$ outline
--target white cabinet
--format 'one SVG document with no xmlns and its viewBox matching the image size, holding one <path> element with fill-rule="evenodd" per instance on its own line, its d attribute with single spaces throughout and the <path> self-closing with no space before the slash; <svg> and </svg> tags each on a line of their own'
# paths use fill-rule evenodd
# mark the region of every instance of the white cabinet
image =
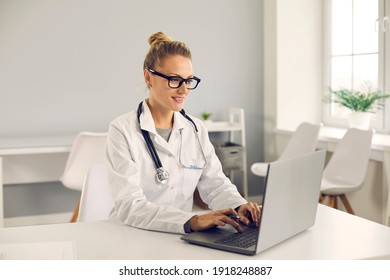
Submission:
<svg viewBox="0 0 390 280">
<path fill-rule="evenodd" d="M 229 132 L 229 142 L 237 143 L 244 147 L 244 151 L 242 157 L 242 166 L 241 170 L 232 170 L 229 175 L 230 179 L 233 181 L 235 172 L 242 172 L 242 186 L 243 195 L 246 199 L 248 198 L 247 175 L 246 145 L 245 128 L 245 123 L 244 110 L 241 108 L 229 108 L 228 113 L 228 122 L 207 122 L 205 123 L 209 133 L 220 132 Z"/>
</svg>

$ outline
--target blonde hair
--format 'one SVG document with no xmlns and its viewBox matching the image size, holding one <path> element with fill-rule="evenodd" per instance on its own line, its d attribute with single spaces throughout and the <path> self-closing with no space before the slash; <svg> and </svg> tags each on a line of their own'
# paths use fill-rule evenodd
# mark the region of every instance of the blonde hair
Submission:
<svg viewBox="0 0 390 280">
<path fill-rule="evenodd" d="M 143 69 L 154 69 L 156 65 L 160 64 L 164 58 L 174 55 L 180 55 L 187 58 L 191 59 L 191 51 L 183 42 L 171 40 L 173 39 L 162 32 L 158 32 L 151 35 L 148 39 L 149 45 L 150 43 L 150 48 L 145 58 L 144 63 Z"/>
</svg>

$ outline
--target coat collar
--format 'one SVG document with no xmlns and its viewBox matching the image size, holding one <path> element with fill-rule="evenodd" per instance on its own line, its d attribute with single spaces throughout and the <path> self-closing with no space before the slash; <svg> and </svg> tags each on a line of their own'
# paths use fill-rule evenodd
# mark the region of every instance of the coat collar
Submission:
<svg viewBox="0 0 390 280">
<path fill-rule="evenodd" d="M 174 112 L 174 122 L 170 139 L 168 144 L 162 137 L 160 137 L 157 133 L 151 112 L 147 103 L 145 99 L 142 105 L 142 113 L 140 116 L 140 125 L 141 129 L 148 131 L 154 143 L 167 151 L 172 153 L 171 149 L 174 149 L 175 145 L 174 143 L 179 140 L 180 136 L 180 129 L 193 129 L 193 125 L 179 112 Z"/>
<path fill-rule="evenodd" d="M 148 105 L 147 104 L 146 100 L 144 100 L 142 106 L 142 113 L 140 116 L 140 125 L 141 129 L 145 130 L 153 134 L 157 134 L 155 126 L 151 112 Z M 176 131 L 180 131 L 179 130 L 190 126 L 191 128 L 192 124 L 179 112 L 174 112 L 174 120 L 172 132 Z"/>
</svg>

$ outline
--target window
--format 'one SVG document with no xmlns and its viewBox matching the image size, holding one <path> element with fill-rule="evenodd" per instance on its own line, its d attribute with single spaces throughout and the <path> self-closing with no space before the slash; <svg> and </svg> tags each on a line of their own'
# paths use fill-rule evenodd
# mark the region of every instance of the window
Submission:
<svg viewBox="0 0 390 280">
<path fill-rule="evenodd" d="M 384 74 L 386 68 L 390 70 L 390 67 L 386 67 L 384 55 L 385 43 L 385 36 L 388 23 L 388 19 L 385 15 L 385 5 L 390 6 L 390 0 L 326 0 L 325 19 L 325 75 L 324 79 L 325 83 L 325 94 L 329 93 L 329 86 L 333 89 L 346 88 L 352 90 L 358 90 L 365 84 L 369 83 L 374 90 L 378 89 L 386 92 Z M 333 103 L 328 104 L 324 104 L 324 120 L 325 124 L 330 125 L 345 126 L 347 122 L 348 109 Z M 385 116 L 390 116 L 390 104 L 386 104 L 385 109 L 372 116 L 371 126 L 379 131 L 383 131 L 390 128 L 390 123 L 385 121 Z"/>
</svg>

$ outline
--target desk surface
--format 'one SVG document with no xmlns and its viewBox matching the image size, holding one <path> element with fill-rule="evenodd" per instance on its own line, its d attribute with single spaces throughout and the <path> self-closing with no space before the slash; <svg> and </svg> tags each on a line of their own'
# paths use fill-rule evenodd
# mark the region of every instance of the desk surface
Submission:
<svg viewBox="0 0 390 280">
<path fill-rule="evenodd" d="M 48 136 L 26 137 L 2 137 L 0 140 L 0 156 L 9 155 L 18 155 L 37 154 L 48 153 L 69 152 L 72 144 L 76 135 L 56 135 Z"/>
<path fill-rule="evenodd" d="M 330 127 L 322 126 L 320 130 L 319 137 L 318 141 L 334 142 L 338 143 L 343 137 L 347 130 L 346 128 L 342 128 Z M 390 151 L 390 134 L 374 133 L 372 141 L 372 147 L 371 145 L 372 150 L 376 150 L 384 152 Z M 294 131 L 284 129 L 280 129 L 276 128 L 274 132 L 291 135 Z"/>
<path fill-rule="evenodd" d="M 163 259 L 167 260 L 178 259 L 216 259 L 220 260 L 231 259 L 298 259 L 302 260 L 307 259 L 390 259 L 390 228 L 319 204 L 317 215 L 316 224 L 308 230 L 256 256 L 246 256 L 207 248 L 189 244 L 181 240 L 180 235 L 140 230 L 123 224 L 117 221 L 106 221 L 24 227 L 6 228 L 0 229 L 0 249 L 2 244 L 69 241 L 73 242 L 74 256 L 78 259 Z"/>
<path fill-rule="evenodd" d="M 319 138 L 319 140 L 328 141 L 337 141 L 341 139 L 344 135 L 347 130 L 348 129 L 329 127 L 321 127 Z M 374 133 L 374 135 L 372 141 L 372 147 L 370 147 L 374 150 L 384 151 L 386 152 L 390 151 L 390 135 L 388 134 Z"/>
<path fill-rule="evenodd" d="M 69 152 L 72 144 L 77 134 L 61 134 L 57 135 L 44 135 L 40 136 L 16 137 L 0 137 L 0 156 L 9 155 L 22 155 L 33 154 L 54 153 Z M 236 131 L 242 130 L 241 124 L 226 122 L 211 122 L 206 125 L 210 133 L 211 132 Z"/>
</svg>

